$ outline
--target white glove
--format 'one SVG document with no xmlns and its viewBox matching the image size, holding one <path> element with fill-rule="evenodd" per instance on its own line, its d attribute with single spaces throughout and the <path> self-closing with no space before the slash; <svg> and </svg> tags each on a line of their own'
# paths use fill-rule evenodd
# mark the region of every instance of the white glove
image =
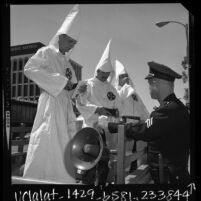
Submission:
<svg viewBox="0 0 201 201">
<path fill-rule="evenodd" d="M 108 127 L 108 118 L 109 117 L 102 115 L 98 118 L 98 125 L 97 126 L 103 129 L 107 129 Z"/>
</svg>

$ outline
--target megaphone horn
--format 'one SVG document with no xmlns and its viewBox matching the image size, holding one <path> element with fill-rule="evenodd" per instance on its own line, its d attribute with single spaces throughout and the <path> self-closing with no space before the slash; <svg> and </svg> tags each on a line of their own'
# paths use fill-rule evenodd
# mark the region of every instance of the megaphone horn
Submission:
<svg viewBox="0 0 201 201">
<path fill-rule="evenodd" d="M 99 153 L 99 146 L 97 145 L 88 144 L 84 145 L 83 152 L 84 150 L 84 153 L 88 154 L 94 157 L 98 157 L 97 156 Z"/>
<path fill-rule="evenodd" d="M 100 159 L 102 155 L 103 149 L 103 141 L 101 136 L 96 129 L 90 127 L 86 127 L 77 132 L 76 134 L 72 140 L 70 150 L 71 150 L 70 157 L 71 155 L 71 160 L 74 166 L 80 171 L 88 170 L 92 168 L 97 164 Z"/>
</svg>

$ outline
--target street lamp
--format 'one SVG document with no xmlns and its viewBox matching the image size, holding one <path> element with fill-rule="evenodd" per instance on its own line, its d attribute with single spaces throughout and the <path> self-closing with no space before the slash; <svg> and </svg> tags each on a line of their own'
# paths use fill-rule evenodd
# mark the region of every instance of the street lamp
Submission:
<svg viewBox="0 0 201 201">
<path fill-rule="evenodd" d="M 187 86 L 189 87 L 185 88 L 185 93 L 184 98 L 186 102 L 186 105 L 189 109 L 190 107 L 190 93 L 189 76 L 189 70 L 190 66 L 189 61 L 189 43 L 188 24 L 184 24 L 180 22 L 176 21 L 161 21 L 163 22 L 159 22 L 154 25 L 158 26 L 160 28 L 170 23 L 174 23 L 179 24 L 185 28 L 186 38 L 187 41 L 186 56 L 185 55 L 183 62 L 182 60 L 182 65 L 185 71 L 182 72 L 183 80 L 183 82 L 187 84 Z"/>
</svg>

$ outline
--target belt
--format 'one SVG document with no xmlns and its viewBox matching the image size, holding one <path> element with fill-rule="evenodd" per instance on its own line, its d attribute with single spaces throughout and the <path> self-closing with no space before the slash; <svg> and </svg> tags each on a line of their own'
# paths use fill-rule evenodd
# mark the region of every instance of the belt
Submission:
<svg viewBox="0 0 201 201">
<path fill-rule="evenodd" d="M 111 115 L 111 116 L 116 117 L 120 116 L 119 115 L 119 113 L 118 109 L 105 108 L 104 106 L 104 109 L 108 111 Z"/>
</svg>

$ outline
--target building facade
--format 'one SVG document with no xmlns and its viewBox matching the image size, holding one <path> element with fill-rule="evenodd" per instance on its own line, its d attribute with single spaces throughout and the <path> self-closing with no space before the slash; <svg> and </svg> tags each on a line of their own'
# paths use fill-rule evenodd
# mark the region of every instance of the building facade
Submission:
<svg viewBox="0 0 201 201">
<path fill-rule="evenodd" d="M 30 102 L 37 103 L 38 99 L 40 95 L 40 88 L 31 80 L 26 77 L 23 72 L 24 66 L 30 57 L 40 48 L 44 46 L 44 44 L 37 42 L 38 43 L 33 43 L 15 46 L 12 46 L 10 50 L 11 60 L 11 100 L 17 100 L 26 101 Z M 82 66 L 76 62 L 72 60 L 70 60 L 70 62 L 74 69 L 78 80 L 82 80 Z"/>
</svg>

